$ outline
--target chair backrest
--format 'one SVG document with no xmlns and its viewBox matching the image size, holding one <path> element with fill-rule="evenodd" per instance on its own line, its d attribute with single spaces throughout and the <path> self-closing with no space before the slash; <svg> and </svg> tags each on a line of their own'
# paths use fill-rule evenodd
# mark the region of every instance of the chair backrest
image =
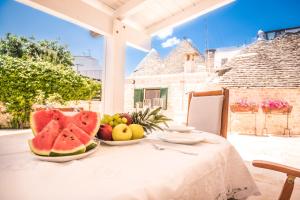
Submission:
<svg viewBox="0 0 300 200">
<path fill-rule="evenodd" d="M 187 125 L 192 126 L 199 130 L 210 132 L 220 135 L 227 138 L 228 109 L 229 103 L 229 90 L 225 88 L 221 90 L 200 92 L 189 92 L 188 106 Z"/>
</svg>

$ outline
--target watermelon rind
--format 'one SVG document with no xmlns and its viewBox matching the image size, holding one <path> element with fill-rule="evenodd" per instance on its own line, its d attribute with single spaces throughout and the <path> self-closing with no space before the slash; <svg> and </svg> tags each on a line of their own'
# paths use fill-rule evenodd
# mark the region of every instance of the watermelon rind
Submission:
<svg viewBox="0 0 300 200">
<path fill-rule="evenodd" d="M 100 113 L 96 113 L 97 115 L 97 123 L 95 128 L 94 131 L 91 132 L 93 133 L 89 134 L 93 137 L 96 135 L 99 129 L 101 124 L 101 120 Z"/>
<path fill-rule="evenodd" d="M 74 149 L 66 151 L 62 151 L 54 150 L 52 149 L 50 153 L 50 156 L 54 157 L 63 156 L 67 156 L 81 154 L 85 152 L 86 150 L 85 144 L 84 146 L 83 144 L 79 146 L 76 148 L 72 148 Z"/>
<path fill-rule="evenodd" d="M 37 128 L 36 129 L 36 124 L 34 123 L 33 116 L 34 113 L 32 111 L 30 114 L 30 126 L 34 135 L 37 135 L 38 131 L 36 130 Z"/>
<path fill-rule="evenodd" d="M 34 154 L 42 156 L 49 156 L 50 152 L 51 151 L 45 151 L 36 149 L 32 143 L 32 140 L 28 140 L 28 143 L 31 150 Z"/>
<path fill-rule="evenodd" d="M 91 139 L 87 145 L 86 143 L 86 151 L 88 151 L 95 148 L 96 146 L 97 148 L 98 143 L 92 139 Z"/>
</svg>

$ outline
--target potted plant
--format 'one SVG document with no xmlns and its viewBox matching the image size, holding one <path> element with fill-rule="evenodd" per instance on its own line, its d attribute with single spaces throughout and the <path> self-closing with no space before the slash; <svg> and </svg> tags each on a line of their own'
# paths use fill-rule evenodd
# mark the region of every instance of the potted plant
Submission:
<svg viewBox="0 0 300 200">
<path fill-rule="evenodd" d="M 257 103 L 249 101 L 246 99 L 242 99 L 238 101 L 231 104 L 230 107 L 231 111 L 234 112 L 258 112 L 259 107 Z"/>
<path fill-rule="evenodd" d="M 261 106 L 264 113 L 290 113 L 292 110 L 293 106 L 288 103 L 289 102 L 282 100 L 270 99 L 262 102 Z"/>
</svg>

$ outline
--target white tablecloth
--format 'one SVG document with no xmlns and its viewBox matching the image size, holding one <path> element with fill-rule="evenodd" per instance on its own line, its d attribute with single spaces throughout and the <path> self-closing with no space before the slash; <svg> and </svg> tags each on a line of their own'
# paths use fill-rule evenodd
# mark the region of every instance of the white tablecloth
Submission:
<svg viewBox="0 0 300 200">
<path fill-rule="evenodd" d="M 251 176 L 238 153 L 232 145 L 224 139 L 216 135 L 205 133 L 204 137 L 219 142 L 218 144 L 204 143 L 189 146 L 183 145 L 168 144 L 182 149 L 196 151 L 199 155 L 189 155 L 170 150 L 156 150 L 150 142 L 164 144 L 158 140 L 147 140 L 140 143 L 128 146 L 110 146 L 102 145 L 97 152 L 86 158 L 65 163 L 54 163 L 36 160 L 28 149 L 27 139 L 33 137 L 29 132 L 17 135 L 0 136 L 0 200 L 7 200 L 78 200 L 103 200 L 110 199 L 119 200 L 140 199 L 167 200 L 172 199 L 177 200 L 202 200 L 217 200 L 231 198 L 244 199 L 251 195 L 260 194 Z"/>
</svg>

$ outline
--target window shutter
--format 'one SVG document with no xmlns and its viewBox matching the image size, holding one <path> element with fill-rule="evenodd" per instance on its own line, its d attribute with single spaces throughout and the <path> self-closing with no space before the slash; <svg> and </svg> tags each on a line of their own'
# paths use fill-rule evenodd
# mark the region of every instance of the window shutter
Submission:
<svg viewBox="0 0 300 200">
<path fill-rule="evenodd" d="M 136 103 L 139 102 L 143 102 L 144 94 L 144 89 L 134 89 L 134 108 L 136 108 Z"/>
<path fill-rule="evenodd" d="M 168 109 L 167 108 L 167 102 L 168 98 L 167 100 L 168 94 L 168 88 L 161 88 L 160 91 L 160 98 L 162 98 L 164 102 L 163 107 L 164 110 Z"/>
</svg>

